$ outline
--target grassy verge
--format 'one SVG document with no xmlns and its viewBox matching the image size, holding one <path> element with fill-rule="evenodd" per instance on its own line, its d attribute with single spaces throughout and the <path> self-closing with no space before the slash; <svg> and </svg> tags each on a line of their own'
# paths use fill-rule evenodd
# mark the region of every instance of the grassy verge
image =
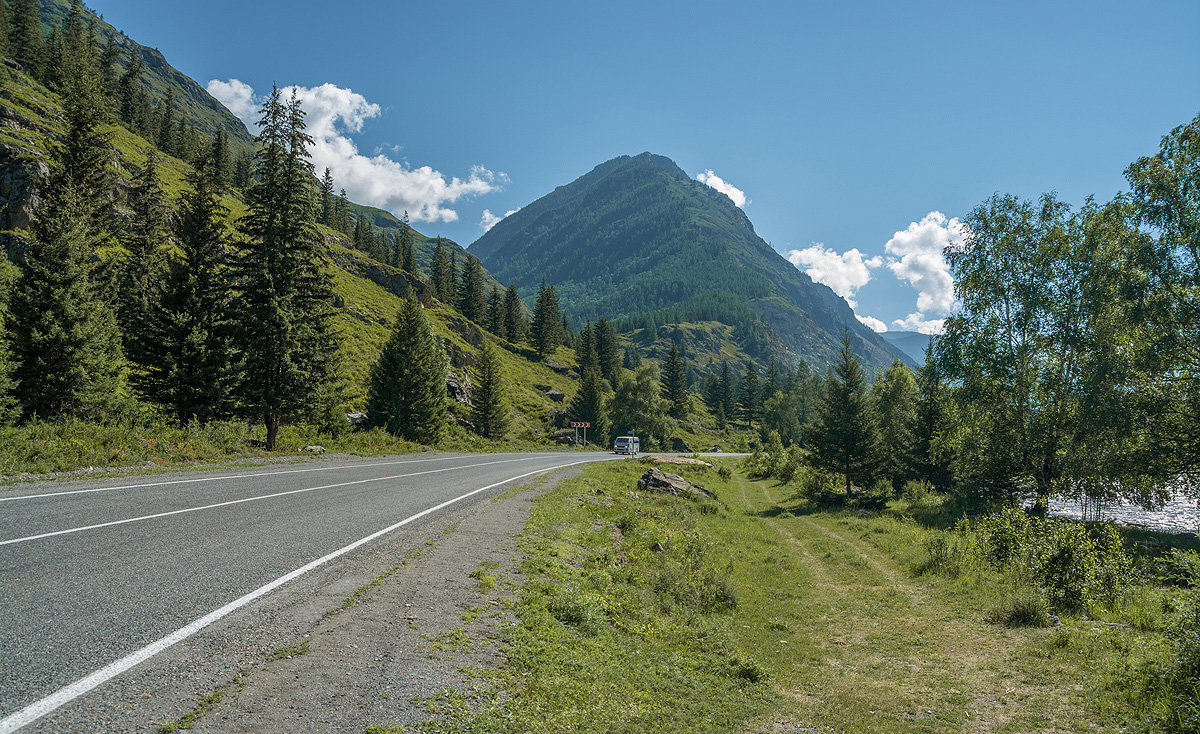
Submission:
<svg viewBox="0 0 1200 734">
<path fill-rule="evenodd" d="M 469 692 L 448 692 L 424 703 L 435 716 L 415 727 L 419 731 L 808 731 L 812 732 L 1129 731 L 1155 727 L 1138 694 L 1146 670 L 1164 661 L 1169 625 L 1147 610 L 1164 606 L 1165 591 L 1143 588 L 1102 616 L 1064 616 L 1058 626 L 1011 626 L 1001 623 L 996 611 L 1019 607 L 1022 580 L 995 573 L 929 574 L 931 539 L 948 533 L 914 520 L 920 509 L 897 503 L 886 512 L 825 511 L 796 498 L 774 481 L 752 481 L 737 474 L 725 481 L 715 471 L 670 468 L 717 493 L 715 503 L 632 492 L 642 461 L 589 466 L 539 499 L 522 540 L 524 580 L 512 609 L 517 621 L 500 635 L 507 663 L 500 670 L 479 672 L 481 686 Z M 383 725 L 375 731 L 410 731 Z"/>
</svg>

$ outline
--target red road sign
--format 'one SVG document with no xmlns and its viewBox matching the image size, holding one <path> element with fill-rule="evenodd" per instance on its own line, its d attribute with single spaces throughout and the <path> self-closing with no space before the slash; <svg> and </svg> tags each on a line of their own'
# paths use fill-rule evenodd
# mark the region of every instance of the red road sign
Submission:
<svg viewBox="0 0 1200 734">
<path fill-rule="evenodd" d="M 571 422 L 570 427 L 576 428 L 581 427 L 585 428 L 591 426 L 590 422 Z"/>
</svg>

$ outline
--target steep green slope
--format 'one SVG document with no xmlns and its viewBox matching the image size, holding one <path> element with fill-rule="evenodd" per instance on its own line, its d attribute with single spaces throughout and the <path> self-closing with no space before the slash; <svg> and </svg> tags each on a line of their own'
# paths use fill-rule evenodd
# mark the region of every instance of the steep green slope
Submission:
<svg viewBox="0 0 1200 734">
<path fill-rule="evenodd" d="M 653 323 L 717 321 L 733 326 L 738 344 L 762 362 L 771 354 L 783 358 L 802 358 L 821 368 L 832 361 L 844 329 L 850 328 L 857 350 L 873 368 L 907 356 L 859 323 L 843 299 L 802 273 L 757 236 L 749 219 L 728 197 L 691 178 L 668 158 L 645 153 L 615 158 L 500 221 L 470 247 L 488 269 L 505 282 L 513 281 L 527 298 L 543 277 L 556 286 L 566 312 L 574 321 L 651 314 Z M 637 326 L 640 319 L 629 319 L 622 325 Z"/>
<path fill-rule="evenodd" d="M 85 6 L 83 13 L 84 21 L 92 20 L 95 24 L 98 44 L 102 49 L 107 47 L 109 37 L 124 51 L 135 50 L 144 63 L 144 70 L 139 80 L 149 93 L 151 102 L 158 104 L 166 99 L 169 87 L 173 92 L 177 114 L 182 114 L 190 125 L 209 136 L 215 134 L 219 126 L 224 126 L 234 150 L 249 150 L 252 144 L 252 137 L 242 122 L 195 81 L 173 67 L 157 49 L 143 46 L 108 23 L 96 13 Z M 43 35 L 48 35 L 52 29 L 61 27 L 70 10 L 72 0 L 39 0 L 38 4 L 44 31 Z M 123 53 L 116 66 L 123 72 L 128 66 L 128 59 Z"/>
</svg>

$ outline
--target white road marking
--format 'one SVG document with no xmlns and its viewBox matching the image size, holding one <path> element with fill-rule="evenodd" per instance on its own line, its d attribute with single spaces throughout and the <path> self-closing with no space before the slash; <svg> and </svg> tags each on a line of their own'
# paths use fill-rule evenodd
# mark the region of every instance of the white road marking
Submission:
<svg viewBox="0 0 1200 734">
<path fill-rule="evenodd" d="M 90 691 L 103 683 L 190 636 L 288 582 L 381 536 L 423 517 L 481 492 L 524 478 L 592 461 L 580 461 L 518 475 L 474 490 L 429 508 L 321 557 L 266 584 L 156 641 L 53 693 L 0 720 L 0 734 L 14 732 Z"/>
<path fill-rule="evenodd" d="M 467 457 L 460 455 L 369 463 L 354 465 L 345 465 L 241 474 L 224 476 L 195 478 L 96 488 L 6 497 L 0 497 L 1 502 L 79 494 L 180 484 L 229 480 L 287 474 L 302 473 L 380 466 L 443 460 Z M 545 454 L 530 454 L 530 456 L 545 456 Z"/>
<path fill-rule="evenodd" d="M 249 497 L 201 506 L 181 509 L 67 529 L 0 541 L 1 546 L 118 525 L 216 508 L 295 494 L 372 482 L 377 482 L 476 467 L 531 460 L 535 456 L 516 459 L 502 460 L 396 475 L 358 480 Z"/>
</svg>

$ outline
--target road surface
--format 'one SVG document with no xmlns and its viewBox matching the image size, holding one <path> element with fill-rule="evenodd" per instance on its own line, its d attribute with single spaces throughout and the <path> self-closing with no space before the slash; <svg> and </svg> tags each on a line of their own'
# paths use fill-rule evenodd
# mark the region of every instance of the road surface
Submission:
<svg viewBox="0 0 1200 734">
<path fill-rule="evenodd" d="M 369 567 L 372 548 L 416 532 L 423 524 L 452 514 L 560 467 L 615 458 L 607 454 L 545 453 L 529 454 L 422 455 L 368 459 L 348 458 L 119 479 L 28 483 L 0 489 L 0 733 L 20 729 L 86 696 L 96 697 L 181 643 L 236 619 L 243 625 L 270 624 L 262 609 L 274 597 L 336 586 L 355 564 Z"/>
</svg>

